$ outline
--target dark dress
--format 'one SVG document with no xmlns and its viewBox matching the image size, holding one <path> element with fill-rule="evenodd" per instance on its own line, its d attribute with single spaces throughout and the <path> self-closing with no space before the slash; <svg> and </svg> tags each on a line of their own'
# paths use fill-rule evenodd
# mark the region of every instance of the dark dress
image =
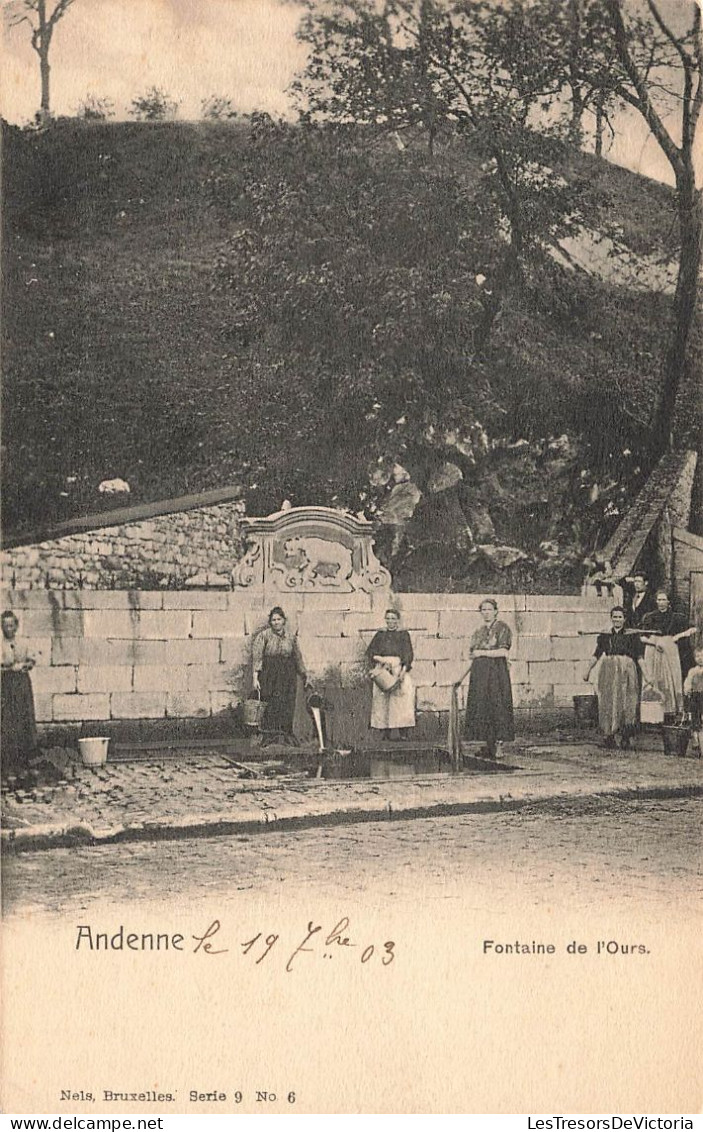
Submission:
<svg viewBox="0 0 703 1132">
<path fill-rule="evenodd" d="M 512 741 L 514 737 L 514 722 L 512 692 L 507 661 L 506 657 L 476 657 L 472 663 L 468 693 L 464 732 L 466 739 L 486 742 L 490 747 L 499 741 Z M 512 634 L 508 625 L 497 620 L 490 626 L 484 625 L 475 632 L 471 639 L 471 651 L 494 648 L 509 649 L 512 643 Z"/>
<path fill-rule="evenodd" d="M 306 679 L 306 671 L 296 636 L 286 631 L 283 636 L 277 635 L 270 627 L 259 634 L 254 643 L 254 669 L 260 673 L 261 700 L 266 703 L 262 724 L 262 731 L 292 734 L 297 692 L 298 675 Z"/>
<path fill-rule="evenodd" d="M 1 747 L 3 775 L 13 774 L 26 769 L 30 758 L 37 746 L 37 736 L 34 703 L 30 674 L 5 667 L 15 660 L 21 661 L 26 655 L 18 641 L 15 647 L 3 640 L 3 664 L 1 676 Z"/>
<path fill-rule="evenodd" d="M 622 630 L 612 630 L 611 632 L 598 635 L 594 654 L 595 659 L 603 658 L 599 669 L 597 690 L 598 694 L 599 725 L 603 735 L 610 736 L 622 733 L 626 738 L 637 726 L 640 686 L 638 661 L 644 656 L 644 648 L 637 634 L 627 634 Z"/>
<path fill-rule="evenodd" d="M 596 659 L 602 656 L 606 657 L 621 656 L 628 657 L 636 663 L 644 654 L 644 647 L 636 634 L 627 634 L 622 631 L 611 630 L 610 632 L 599 634 L 597 638 L 596 647 L 593 655 Z"/>
<path fill-rule="evenodd" d="M 398 629 L 393 631 L 381 630 L 376 632 L 367 649 L 367 658 L 373 664 L 373 656 L 397 656 L 407 671 L 411 668 L 414 657 L 410 633 L 406 630 Z"/>
<path fill-rule="evenodd" d="M 627 628 L 641 628 L 644 620 L 645 616 L 657 609 L 656 602 L 656 597 L 654 593 L 647 589 L 637 607 L 635 609 L 634 604 L 637 594 L 633 591 L 627 592 L 625 596 L 625 611 L 626 621 L 625 623 Z"/>
<path fill-rule="evenodd" d="M 677 635 L 690 627 L 687 619 L 669 609 L 665 614 L 658 610 L 648 613 L 643 619 L 642 628 L 645 634 L 649 631 L 655 630 L 667 638 Z M 694 663 L 692 642 L 689 637 L 676 642 L 680 661 L 683 680 Z"/>
</svg>

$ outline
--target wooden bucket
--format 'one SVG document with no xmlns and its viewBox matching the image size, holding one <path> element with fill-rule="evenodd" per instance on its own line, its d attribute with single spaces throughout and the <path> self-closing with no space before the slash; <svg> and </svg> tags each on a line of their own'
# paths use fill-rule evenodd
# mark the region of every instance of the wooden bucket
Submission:
<svg viewBox="0 0 703 1132">
<path fill-rule="evenodd" d="M 598 697 L 593 693 L 588 694 L 578 695 L 573 696 L 573 703 L 576 722 L 577 726 L 583 728 L 587 728 L 596 726 L 598 722 Z"/>
</svg>

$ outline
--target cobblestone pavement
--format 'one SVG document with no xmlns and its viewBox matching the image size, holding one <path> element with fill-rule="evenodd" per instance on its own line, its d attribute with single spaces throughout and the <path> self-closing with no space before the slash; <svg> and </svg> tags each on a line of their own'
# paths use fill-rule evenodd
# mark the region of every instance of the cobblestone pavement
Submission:
<svg viewBox="0 0 703 1132">
<path fill-rule="evenodd" d="M 475 909 L 536 909 L 553 913 L 614 905 L 621 911 L 653 905 L 661 916 L 700 906 L 702 844 L 700 799 L 622 801 L 611 799 L 575 799 L 514 811 L 318 829 L 298 829 L 261 836 L 241 836 L 63 849 L 6 856 L 4 864 L 4 898 L 7 914 L 71 916 L 94 905 L 123 907 L 161 903 L 171 910 L 205 902 L 210 911 L 255 899 L 273 907 L 276 901 L 345 900 L 348 906 L 420 901 L 426 909 L 434 903 L 460 902 L 464 920 Z"/>
<path fill-rule="evenodd" d="M 578 736 L 575 741 L 554 744 L 524 740 L 506 749 L 505 763 L 492 773 L 430 774 L 396 777 L 396 766 L 392 777 L 346 781 L 324 781 L 303 770 L 292 772 L 273 756 L 268 763 L 240 764 L 217 753 L 193 752 L 141 762 L 109 763 L 93 770 L 71 760 L 57 785 L 5 793 L 3 800 L 4 843 L 15 847 L 69 837 L 86 840 L 157 836 L 224 826 L 269 828 L 278 822 L 346 820 L 430 813 L 434 810 L 519 804 L 548 799 L 607 793 L 703 791 L 703 760 L 670 757 L 653 748 L 622 752 L 609 752 Z"/>
</svg>

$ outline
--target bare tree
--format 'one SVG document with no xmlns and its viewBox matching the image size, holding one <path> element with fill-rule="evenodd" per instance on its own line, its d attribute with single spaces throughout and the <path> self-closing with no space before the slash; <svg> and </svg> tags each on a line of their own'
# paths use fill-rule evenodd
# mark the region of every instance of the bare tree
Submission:
<svg viewBox="0 0 703 1132">
<path fill-rule="evenodd" d="M 689 4 L 690 24 L 680 32 L 664 17 L 657 0 L 646 0 L 650 27 L 643 32 L 642 21 L 635 25 L 628 16 L 628 5 L 621 0 L 604 0 L 611 21 L 618 58 L 626 79 L 619 89 L 620 96 L 641 114 L 670 164 L 675 178 L 680 247 L 679 265 L 673 307 L 673 323 L 664 365 L 663 382 L 653 418 L 653 436 L 655 448 L 661 451 L 671 445 L 677 398 L 686 369 L 689 338 L 696 314 L 703 239 L 703 191 L 696 183 L 697 134 L 703 106 L 703 39 L 701 6 L 694 0 Z M 673 85 L 666 72 L 653 66 L 653 60 L 662 60 L 662 48 L 668 51 L 671 72 L 679 77 Z M 677 133 L 672 132 L 667 113 L 672 103 L 678 107 Z"/>
<path fill-rule="evenodd" d="M 13 0 L 7 7 L 7 16 L 9 24 L 13 27 L 27 23 L 31 30 L 31 44 L 39 58 L 41 86 L 40 116 L 47 119 L 51 115 L 50 102 L 50 69 L 49 56 L 51 43 L 56 25 L 75 0 L 52 0 L 37 0 Z"/>
</svg>

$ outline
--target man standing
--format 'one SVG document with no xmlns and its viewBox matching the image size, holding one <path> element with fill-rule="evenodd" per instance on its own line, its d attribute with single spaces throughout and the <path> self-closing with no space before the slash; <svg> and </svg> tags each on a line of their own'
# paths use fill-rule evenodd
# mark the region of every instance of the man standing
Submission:
<svg viewBox="0 0 703 1132">
<path fill-rule="evenodd" d="M 644 618 L 647 614 L 657 610 L 655 594 L 650 590 L 648 577 L 643 571 L 639 571 L 624 579 L 624 584 L 627 588 L 625 594 L 626 627 L 640 630 Z"/>
</svg>

